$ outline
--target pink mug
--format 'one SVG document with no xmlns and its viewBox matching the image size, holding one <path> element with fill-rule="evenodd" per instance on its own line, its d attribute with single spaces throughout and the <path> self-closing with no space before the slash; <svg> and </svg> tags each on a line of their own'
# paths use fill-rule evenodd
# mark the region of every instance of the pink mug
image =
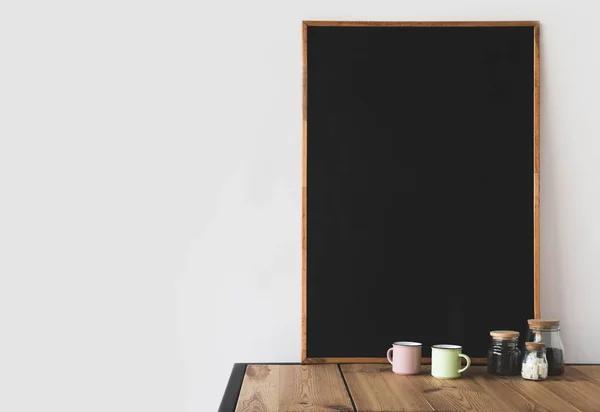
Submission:
<svg viewBox="0 0 600 412">
<path fill-rule="evenodd" d="M 400 341 L 393 343 L 393 347 L 387 351 L 387 359 L 392 366 L 392 370 L 395 374 L 406 375 L 410 375 L 419 374 L 421 369 L 421 356 L 422 344 L 417 342 L 410 342 Z"/>
</svg>

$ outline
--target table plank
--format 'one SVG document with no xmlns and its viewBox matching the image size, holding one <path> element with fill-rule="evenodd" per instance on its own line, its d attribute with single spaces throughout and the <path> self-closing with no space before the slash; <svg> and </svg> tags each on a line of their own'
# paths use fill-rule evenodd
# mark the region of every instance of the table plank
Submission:
<svg viewBox="0 0 600 412">
<path fill-rule="evenodd" d="M 534 409 L 534 403 L 521 397 L 506 386 L 498 386 L 500 393 L 488 393 L 486 389 L 491 389 L 492 385 L 483 386 L 476 379 L 482 380 L 485 373 L 485 367 L 473 367 L 463 375 L 461 379 L 447 380 L 440 380 L 430 376 L 430 366 L 423 366 L 422 374 L 414 376 L 401 376 L 393 374 L 390 366 L 369 364 L 353 365 L 341 365 L 345 379 L 358 412 L 408 411 L 429 411 L 433 410 L 454 411 L 529 411 Z M 510 398 L 507 402 L 504 397 Z"/>
<path fill-rule="evenodd" d="M 355 411 L 337 365 L 329 364 L 327 365 L 248 365 L 238 401 L 236 412 L 275 412 L 284 411 L 288 412 L 301 411 Z"/>
<path fill-rule="evenodd" d="M 567 369 L 575 368 L 575 369 L 596 380 L 600 383 L 600 365 L 569 365 L 568 364 Z"/>
<path fill-rule="evenodd" d="M 282 366 L 280 372 L 280 411 L 355 411 L 337 365 L 333 364 L 327 365 L 293 365 Z"/>
<path fill-rule="evenodd" d="M 538 403 L 533 399 L 518 391 L 513 388 L 505 382 L 514 378 L 510 377 L 501 377 L 489 375 L 484 370 L 480 373 L 470 375 L 474 383 L 482 387 L 488 395 L 494 399 L 494 403 L 505 405 L 507 411 L 522 412 L 528 411 L 545 412 L 551 412 L 551 410 Z"/>
<path fill-rule="evenodd" d="M 244 412 L 248 411 L 265 412 L 277 411 L 279 406 L 279 365 L 248 365 L 245 374 L 236 409 L 236 412 Z"/>
<path fill-rule="evenodd" d="M 474 382 L 473 376 L 481 374 L 485 372 L 485 367 L 481 366 L 474 366 L 461 375 L 460 379 L 442 380 L 435 378 L 430 374 L 431 370 L 431 366 L 423 366 L 421 375 L 412 380 L 415 386 L 422 391 L 426 399 L 436 410 L 447 411 L 476 411 L 505 412 L 510 410 L 504 403 L 486 393 L 485 389 Z"/>
<path fill-rule="evenodd" d="M 414 386 L 411 381 L 412 377 L 396 375 L 391 371 L 391 366 L 378 364 L 343 364 L 341 368 L 349 389 L 350 393 L 358 411 L 362 412 L 391 411 L 434 411 L 433 407 L 429 404 L 425 398 Z"/>
<path fill-rule="evenodd" d="M 567 366 L 563 376 L 550 377 L 542 383 L 551 391 L 561 398 L 580 410 L 585 411 L 600 411 L 600 387 L 595 379 L 588 376 L 575 368 Z"/>
<path fill-rule="evenodd" d="M 309 411 L 354 411 L 353 400 L 357 411 L 363 412 L 440 411 L 536 411 L 545 412 L 554 411 L 569 412 L 600 411 L 600 365 L 567 365 L 565 375 L 538 382 L 524 380 L 520 376 L 510 377 L 499 377 L 488 375 L 483 367 L 473 366 L 457 380 L 439 380 L 430 376 L 430 366 L 423 366 L 422 374 L 415 376 L 401 376 L 393 374 L 389 365 L 375 364 L 346 364 L 342 365 L 327 364 L 323 365 L 247 365 L 235 411 L 241 412 Z"/>
<path fill-rule="evenodd" d="M 537 409 L 533 410 L 545 410 L 567 412 L 582 412 L 556 394 L 546 385 L 547 381 L 532 381 L 526 380 L 517 375 L 513 377 L 510 377 L 498 379 L 498 381 L 502 383 L 523 397 L 530 400 L 535 403 Z"/>
</svg>

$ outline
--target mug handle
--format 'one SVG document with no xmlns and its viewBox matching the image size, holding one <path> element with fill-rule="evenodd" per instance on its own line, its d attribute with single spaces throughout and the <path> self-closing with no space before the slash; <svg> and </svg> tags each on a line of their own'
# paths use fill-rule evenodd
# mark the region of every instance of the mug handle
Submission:
<svg viewBox="0 0 600 412">
<path fill-rule="evenodd" d="M 458 373 L 461 373 L 467 370 L 471 365 L 471 359 L 470 357 L 466 355 L 461 353 L 460 355 L 459 353 L 459 357 L 461 357 L 465 358 L 467 362 L 466 366 L 458 371 Z"/>
<path fill-rule="evenodd" d="M 391 354 L 392 354 L 393 348 L 393 347 L 389 349 L 388 348 L 387 355 L 386 354 L 387 358 L 387 359 L 389 363 L 393 365 L 393 362 Z"/>
</svg>

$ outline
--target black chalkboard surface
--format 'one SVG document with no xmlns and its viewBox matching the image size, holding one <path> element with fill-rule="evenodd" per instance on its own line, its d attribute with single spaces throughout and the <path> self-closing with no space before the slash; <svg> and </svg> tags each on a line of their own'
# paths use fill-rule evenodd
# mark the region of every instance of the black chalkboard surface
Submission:
<svg viewBox="0 0 600 412">
<path fill-rule="evenodd" d="M 304 84 L 303 297 L 302 362 L 381 362 L 392 342 L 402 340 L 422 342 L 426 363 L 434 343 L 460 344 L 476 363 L 486 362 L 490 329 L 527 330 L 527 318 L 539 317 L 539 76 L 538 24 L 534 22 L 416 23 L 304 22 Z"/>
</svg>

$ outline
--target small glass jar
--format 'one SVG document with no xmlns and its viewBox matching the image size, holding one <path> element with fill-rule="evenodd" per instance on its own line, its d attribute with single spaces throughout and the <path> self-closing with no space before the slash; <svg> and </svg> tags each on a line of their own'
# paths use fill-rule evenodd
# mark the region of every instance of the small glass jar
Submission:
<svg viewBox="0 0 600 412">
<path fill-rule="evenodd" d="M 548 367 L 548 375 L 555 376 L 564 374 L 565 368 L 564 349 L 560 335 L 560 322 L 556 320 L 528 319 L 529 329 L 527 341 L 534 342 L 542 342 L 545 344 Z"/>
<path fill-rule="evenodd" d="M 518 375 L 521 371 L 520 356 L 521 353 L 518 347 L 518 339 L 520 334 L 518 331 L 500 330 L 489 332 L 492 339 L 491 345 L 488 351 L 488 357 L 487 372 L 493 375 L 508 376 Z"/>
<path fill-rule="evenodd" d="M 537 381 L 546 379 L 548 375 L 548 362 L 546 356 L 546 349 L 543 342 L 526 342 L 525 344 L 526 352 L 523 358 L 522 369 L 521 374 L 524 379 Z"/>
</svg>

